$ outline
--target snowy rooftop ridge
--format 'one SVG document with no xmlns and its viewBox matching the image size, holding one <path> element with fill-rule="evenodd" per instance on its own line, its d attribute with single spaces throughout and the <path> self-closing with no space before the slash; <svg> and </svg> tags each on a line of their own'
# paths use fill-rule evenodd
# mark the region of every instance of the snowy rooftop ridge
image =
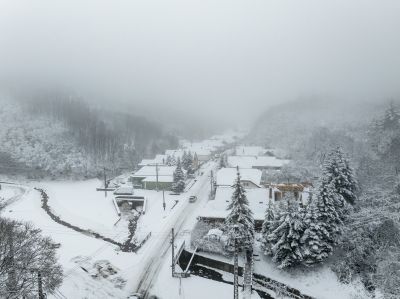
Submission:
<svg viewBox="0 0 400 299">
<path fill-rule="evenodd" d="M 207 205 L 204 207 L 200 213 L 200 217 L 219 218 L 224 218 L 228 215 L 229 211 L 227 210 L 228 206 L 231 201 L 234 190 L 234 188 L 230 187 L 218 187 L 216 191 L 215 199 L 208 201 Z M 264 220 L 265 216 L 265 211 L 268 205 L 269 200 L 268 195 L 268 189 L 264 188 L 257 188 L 253 189 L 246 189 L 246 196 L 249 202 L 250 209 L 253 213 L 254 220 Z"/>
<path fill-rule="evenodd" d="M 216 182 L 218 186 L 232 186 L 235 184 L 237 177 L 237 168 L 221 168 L 217 173 L 217 178 Z M 242 181 L 249 181 L 255 184 L 256 185 L 260 185 L 261 181 L 262 173 L 260 170 L 256 169 L 239 169 L 240 176 Z"/>
<path fill-rule="evenodd" d="M 228 163 L 231 167 L 235 167 L 237 166 L 241 168 L 280 168 L 289 163 L 291 161 L 289 160 L 285 160 L 279 159 L 275 157 L 265 156 L 229 156 L 228 159 Z"/>
<path fill-rule="evenodd" d="M 156 166 L 146 165 L 148 166 L 144 166 L 137 171 L 131 176 L 136 177 L 142 177 L 157 176 L 157 172 L 156 168 L 158 168 L 158 175 L 159 177 L 164 176 L 173 176 L 176 167 L 174 166 Z"/>
</svg>

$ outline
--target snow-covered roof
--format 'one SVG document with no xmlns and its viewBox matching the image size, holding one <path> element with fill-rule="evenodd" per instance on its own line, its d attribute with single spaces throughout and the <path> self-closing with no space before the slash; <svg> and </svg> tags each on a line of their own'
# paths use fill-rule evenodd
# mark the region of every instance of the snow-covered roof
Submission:
<svg viewBox="0 0 400 299">
<path fill-rule="evenodd" d="M 216 182 L 218 186 L 233 186 L 237 178 L 237 169 L 235 168 L 221 168 L 217 173 L 217 178 Z M 260 170 L 256 169 L 239 169 L 240 175 L 242 181 L 249 181 L 257 185 L 259 185 L 261 181 L 262 172 Z"/>
<path fill-rule="evenodd" d="M 162 183 L 163 182 L 170 183 L 168 182 L 173 182 L 173 176 L 159 176 L 158 178 L 158 182 Z M 147 176 L 146 178 L 141 181 L 144 182 L 155 182 L 157 181 L 157 177 L 155 176 Z"/>
<path fill-rule="evenodd" d="M 229 187 L 218 187 L 216 192 L 215 199 L 208 201 L 206 206 L 200 211 L 200 217 L 220 218 L 224 218 L 228 215 L 229 211 L 227 209 L 232 197 L 235 188 Z M 263 220 L 265 216 L 265 211 L 268 205 L 268 189 L 264 188 L 257 188 L 253 189 L 246 189 L 246 196 L 249 202 L 250 209 L 253 213 L 254 220 Z"/>
<path fill-rule="evenodd" d="M 114 191 L 114 194 L 132 194 L 134 193 L 134 189 L 133 186 L 122 186 L 120 187 Z"/>
<path fill-rule="evenodd" d="M 242 146 L 237 146 L 235 149 L 237 157 L 238 156 L 262 156 L 267 150 L 260 146 L 250 146 L 240 145 Z"/>
<path fill-rule="evenodd" d="M 157 156 L 153 159 L 144 159 L 137 165 L 141 166 L 152 165 L 159 164 L 161 165 L 165 163 L 167 156 L 165 155 L 155 155 Z"/>
<path fill-rule="evenodd" d="M 235 167 L 237 166 L 240 168 L 254 168 L 252 167 L 261 168 L 280 168 L 286 164 L 287 164 L 291 161 L 290 160 L 286 160 L 275 158 L 277 157 L 263 156 L 228 156 L 228 163 L 231 167 Z"/>
<path fill-rule="evenodd" d="M 132 177 L 145 178 L 144 181 L 148 182 L 152 181 L 157 181 L 157 175 L 156 166 L 144 166 L 132 175 Z M 158 166 L 158 181 L 161 182 L 171 182 L 173 177 L 173 174 L 176 168 L 175 166 Z"/>
</svg>

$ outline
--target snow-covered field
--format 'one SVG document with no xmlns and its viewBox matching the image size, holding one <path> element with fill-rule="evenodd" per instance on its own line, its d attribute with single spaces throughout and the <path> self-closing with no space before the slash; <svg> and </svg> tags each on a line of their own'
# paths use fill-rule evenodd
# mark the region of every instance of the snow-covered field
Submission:
<svg viewBox="0 0 400 299">
<path fill-rule="evenodd" d="M 196 184 L 185 194 L 178 196 L 165 193 L 166 211 L 162 209 L 162 192 L 143 190 L 134 190 L 139 194 L 145 195 L 148 200 L 146 214 L 140 218 L 137 230 L 137 236 L 143 236 L 152 231 L 152 237 L 138 253 L 123 253 L 115 246 L 95 238 L 81 234 L 54 222 L 41 207 L 41 200 L 40 193 L 31 187 L 26 187 L 26 193 L 20 191 L 18 200 L 7 206 L 2 212 L 2 216 L 18 220 L 31 222 L 48 236 L 61 245 L 58 251 L 59 260 L 64 270 L 64 281 L 59 290 L 65 298 L 126 298 L 128 294 L 132 292 L 143 270 L 143 261 L 148 260 L 153 248 L 162 237 L 168 236 L 169 230 L 164 229 L 168 223 L 173 223 L 185 209 L 185 200 L 190 194 L 198 192 L 208 179 L 206 174 L 200 183 Z M 99 180 L 89 180 L 82 182 L 67 181 L 63 182 L 40 182 L 32 185 L 45 189 L 49 196 L 49 204 L 53 212 L 66 221 L 85 229 L 89 229 L 94 231 L 119 240 L 124 240 L 128 231 L 121 220 L 115 227 L 114 225 L 118 217 L 112 204 L 111 193 L 106 198 L 103 192 L 95 191 L 100 184 Z M 2 196 L 12 197 L 17 194 L 13 190 L 2 188 Z M 209 283 L 224 292 L 226 286 L 213 282 Z M 196 288 L 197 283 L 193 282 L 192 286 L 187 287 L 188 293 L 192 287 Z M 50 295 L 49 298 L 59 298 L 60 294 L 55 296 Z M 107 271 L 110 267 L 113 271 Z M 179 203 L 175 205 L 177 199 Z"/>
</svg>

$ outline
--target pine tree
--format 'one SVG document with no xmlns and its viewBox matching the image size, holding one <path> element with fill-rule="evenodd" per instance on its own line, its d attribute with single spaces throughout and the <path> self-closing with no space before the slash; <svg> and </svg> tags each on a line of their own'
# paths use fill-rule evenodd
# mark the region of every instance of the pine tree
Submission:
<svg viewBox="0 0 400 299">
<path fill-rule="evenodd" d="M 193 163 L 193 169 L 196 170 L 199 168 L 199 162 L 198 157 L 196 151 L 193 156 L 193 160 L 192 165 Z"/>
<path fill-rule="evenodd" d="M 381 123 L 382 129 L 385 130 L 399 130 L 400 128 L 400 114 L 397 108 L 393 102 L 394 101 L 390 102 L 389 107 L 386 109 L 385 114 Z"/>
<path fill-rule="evenodd" d="M 330 239 L 329 232 L 330 228 L 327 224 L 321 221 L 321 216 L 318 208 L 316 202 L 311 201 L 309 205 L 307 206 L 304 221 L 306 228 L 301 239 L 302 247 L 303 258 L 304 258 L 303 264 L 310 266 L 314 264 L 319 263 L 326 259 L 332 251 L 333 249 L 331 242 L 326 240 Z"/>
<path fill-rule="evenodd" d="M 189 174 L 192 174 L 194 172 L 193 163 L 193 157 L 191 152 L 189 151 L 187 155 L 187 162 L 186 162 L 187 164 L 186 169 Z"/>
<path fill-rule="evenodd" d="M 166 159 L 165 164 L 168 166 L 172 166 L 172 158 L 169 154 Z"/>
<path fill-rule="evenodd" d="M 181 164 L 183 169 L 187 170 L 188 168 L 188 155 L 186 151 L 184 151 L 182 157 Z"/>
<path fill-rule="evenodd" d="M 301 262 L 303 259 L 300 242 L 304 228 L 301 208 L 293 196 L 289 196 L 288 198 L 283 199 L 284 205 L 280 216 L 278 220 L 278 226 L 272 233 L 269 239 L 276 242 L 270 244 L 272 245 L 271 249 L 273 256 L 273 261 L 279 264 L 278 268 L 284 268 L 295 265 Z"/>
<path fill-rule="evenodd" d="M 172 191 L 176 193 L 180 193 L 184 191 L 185 187 L 185 176 L 182 169 L 180 160 L 178 157 L 177 164 L 177 165 L 173 175 L 173 178 Z"/>
<path fill-rule="evenodd" d="M 221 155 L 220 157 L 219 164 L 219 168 L 226 168 L 227 166 L 226 155 Z"/>
<path fill-rule="evenodd" d="M 275 210 L 272 202 L 270 199 L 265 215 L 265 219 L 262 226 L 262 248 L 265 255 L 272 255 L 271 246 L 272 248 L 271 243 L 268 239 L 268 237 L 276 228 L 277 221 L 276 220 Z"/>
<path fill-rule="evenodd" d="M 227 234 L 228 238 L 228 245 L 232 247 L 234 243 L 235 237 L 238 237 L 238 244 L 239 248 L 247 250 L 251 250 L 253 245 L 254 239 L 254 221 L 252 212 L 249 207 L 249 203 L 245 194 L 245 191 L 241 183 L 239 171 L 238 169 L 237 178 L 234 187 L 234 191 L 232 196 L 232 200 L 228 207 L 229 213 L 225 221 L 225 230 Z"/>
<path fill-rule="evenodd" d="M 355 178 L 353 170 L 348 159 L 344 155 L 340 147 L 338 147 L 330 153 L 328 157 L 327 161 L 324 166 L 323 179 L 327 185 L 332 182 L 335 190 L 340 195 L 338 204 L 340 208 L 344 208 L 346 203 L 353 205 L 357 199 L 356 192 L 358 188 L 358 184 Z"/>
</svg>

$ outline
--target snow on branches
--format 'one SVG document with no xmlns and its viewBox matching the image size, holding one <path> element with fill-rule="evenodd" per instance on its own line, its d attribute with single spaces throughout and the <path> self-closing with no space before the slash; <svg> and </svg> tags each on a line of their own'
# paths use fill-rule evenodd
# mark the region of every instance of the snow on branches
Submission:
<svg viewBox="0 0 400 299">
<path fill-rule="evenodd" d="M 234 187 L 234 192 L 232 196 L 232 200 L 228 207 L 228 209 L 230 212 L 225 221 L 225 231 L 228 237 L 227 243 L 231 248 L 234 244 L 235 239 L 237 239 L 237 244 L 239 248 L 244 249 L 251 249 L 253 245 L 254 239 L 254 222 L 253 215 L 249 207 L 249 203 L 246 196 L 245 191 L 241 183 L 240 175 L 238 170 L 236 181 Z"/>
</svg>

